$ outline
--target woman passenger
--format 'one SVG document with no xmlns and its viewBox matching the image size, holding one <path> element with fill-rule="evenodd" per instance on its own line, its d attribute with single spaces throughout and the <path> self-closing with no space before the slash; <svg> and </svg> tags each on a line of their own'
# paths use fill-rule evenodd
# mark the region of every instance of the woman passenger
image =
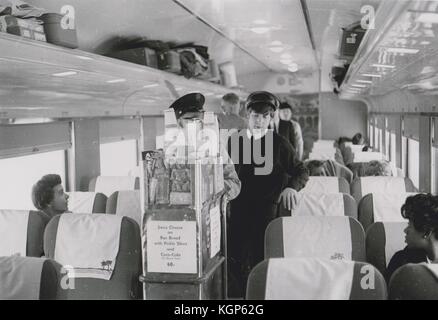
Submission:
<svg viewBox="0 0 438 320">
<path fill-rule="evenodd" d="M 433 196 L 430 194 L 418 194 L 407 198 L 405 203 L 401 209 L 401 215 L 409 221 L 408 226 L 404 229 L 406 246 L 403 250 L 396 252 L 389 263 L 385 276 L 388 283 L 393 273 L 400 267 L 409 263 L 420 263 L 424 262 L 431 263 L 438 263 L 438 196 Z"/>
</svg>

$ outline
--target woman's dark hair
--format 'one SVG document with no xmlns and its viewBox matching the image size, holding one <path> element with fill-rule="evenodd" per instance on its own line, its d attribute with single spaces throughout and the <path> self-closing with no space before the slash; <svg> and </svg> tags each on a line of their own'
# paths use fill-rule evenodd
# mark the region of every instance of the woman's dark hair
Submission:
<svg viewBox="0 0 438 320">
<path fill-rule="evenodd" d="M 32 191 L 32 200 L 35 207 L 40 210 L 44 210 L 47 206 L 54 198 L 54 193 L 53 188 L 57 185 L 61 184 L 61 177 L 56 174 L 49 174 L 44 176 L 33 186 Z"/>
<path fill-rule="evenodd" d="M 357 133 L 353 136 L 352 141 L 352 143 L 355 145 L 361 144 L 362 136 L 362 134 L 361 133 Z"/>
<path fill-rule="evenodd" d="M 407 198 L 404 204 L 401 208 L 401 213 L 404 218 L 409 220 L 417 231 L 426 233 L 435 232 L 435 237 L 438 241 L 438 196 L 433 196 L 430 194 L 418 194 Z"/>
</svg>

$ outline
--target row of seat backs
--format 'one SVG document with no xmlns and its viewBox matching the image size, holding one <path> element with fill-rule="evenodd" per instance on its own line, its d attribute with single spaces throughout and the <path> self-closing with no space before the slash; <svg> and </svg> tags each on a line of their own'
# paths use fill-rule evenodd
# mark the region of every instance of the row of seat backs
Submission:
<svg viewBox="0 0 438 320">
<path fill-rule="evenodd" d="M 129 217 L 123 217 L 121 224 L 119 249 L 116 261 L 116 265 L 110 281 L 90 278 L 75 278 L 75 290 L 66 290 L 59 287 L 61 282 L 59 280 L 61 276 L 59 267 L 52 263 L 51 271 L 47 273 L 51 275 L 42 274 L 42 277 L 49 277 L 49 283 L 56 281 L 58 285 L 55 295 L 56 299 L 136 299 L 141 298 L 141 286 L 139 280 L 142 270 L 141 239 L 139 224 Z M 45 253 L 46 258 L 54 259 L 59 220 L 61 215 L 54 216 L 49 222 L 41 213 L 32 211 L 29 216 L 28 236 L 26 252 L 29 257 L 40 257 Z M 109 216 L 101 214 L 98 219 L 104 220 Z M 43 294 L 43 297 L 52 297 L 53 293 Z M 108 230 L 100 230 L 101 234 Z M 57 272 L 52 272 L 54 266 Z"/>
<path fill-rule="evenodd" d="M 129 176 L 98 176 L 90 180 L 88 190 L 91 192 L 99 192 L 104 194 L 109 198 L 114 192 L 122 190 L 140 190 L 140 181 L 139 177 Z"/>
<path fill-rule="evenodd" d="M 116 191 L 107 198 L 104 194 L 93 192 L 69 192 L 70 197 L 69 200 L 69 211 L 76 213 L 106 213 L 124 216 L 128 216 L 134 219 L 140 224 L 141 213 L 140 192 L 139 190 L 124 190 L 120 191 Z"/>
<path fill-rule="evenodd" d="M 411 179 L 398 177 L 381 177 L 377 176 L 369 177 L 358 177 L 350 185 L 345 178 L 335 177 L 310 176 L 306 186 L 299 192 L 304 193 L 343 193 L 350 194 L 359 202 L 362 197 L 371 192 L 385 193 L 416 192 L 416 189 Z"/>
</svg>

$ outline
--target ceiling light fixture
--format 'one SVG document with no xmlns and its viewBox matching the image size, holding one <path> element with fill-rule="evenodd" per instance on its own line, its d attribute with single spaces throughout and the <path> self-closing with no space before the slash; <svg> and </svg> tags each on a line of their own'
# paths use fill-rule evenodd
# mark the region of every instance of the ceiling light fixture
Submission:
<svg viewBox="0 0 438 320">
<path fill-rule="evenodd" d="M 52 74 L 52 76 L 61 77 L 63 77 L 75 75 L 78 73 L 74 71 L 66 71 L 68 72 L 64 72 Z"/>
<path fill-rule="evenodd" d="M 386 51 L 390 53 L 410 54 L 415 54 L 419 52 L 420 51 L 419 49 L 401 48 L 387 48 Z"/>
<path fill-rule="evenodd" d="M 250 28 L 251 31 L 257 34 L 262 34 L 266 33 L 270 31 L 270 28 L 268 27 L 252 27 L 254 28 Z"/>
<path fill-rule="evenodd" d="M 121 79 L 116 79 L 105 81 L 108 83 L 117 83 L 126 82 L 126 79 L 120 78 Z"/>
<path fill-rule="evenodd" d="M 392 65 L 378 64 L 373 64 L 370 66 L 380 68 L 387 68 L 392 69 L 396 68 L 396 67 Z"/>
<path fill-rule="evenodd" d="M 373 82 L 369 80 L 356 80 L 357 83 L 363 83 L 372 84 Z"/>
<path fill-rule="evenodd" d="M 143 88 L 149 88 L 156 87 L 159 85 L 156 83 L 152 84 L 151 84 L 143 86 Z"/>
<path fill-rule="evenodd" d="M 417 16 L 416 21 L 420 23 L 435 24 L 437 24 L 438 22 L 438 13 L 430 12 L 425 12 L 421 13 Z"/>
<path fill-rule="evenodd" d="M 293 63 L 289 66 L 288 70 L 292 72 L 297 72 L 298 70 L 298 65 L 297 63 Z"/>
<path fill-rule="evenodd" d="M 283 47 L 279 46 L 272 46 L 274 47 L 270 47 L 270 50 L 275 53 L 279 53 L 283 51 L 284 49 Z"/>
<path fill-rule="evenodd" d="M 267 24 L 267 21 L 263 19 L 255 19 L 257 20 L 253 20 L 253 23 L 258 25 L 262 25 Z"/>
<path fill-rule="evenodd" d="M 378 78 L 382 78 L 382 75 L 377 74 L 373 74 L 365 73 L 363 74 L 361 74 L 361 76 L 370 77 Z"/>
<path fill-rule="evenodd" d="M 366 85 L 354 84 L 352 85 L 351 86 L 351 87 L 360 88 L 367 88 L 367 86 Z"/>
</svg>

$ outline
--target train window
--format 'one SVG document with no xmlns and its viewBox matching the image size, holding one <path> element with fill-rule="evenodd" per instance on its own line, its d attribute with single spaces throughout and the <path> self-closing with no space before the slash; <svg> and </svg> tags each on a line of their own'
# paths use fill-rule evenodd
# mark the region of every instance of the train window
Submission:
<svg viewBox="0 0 438 320">
<path fill-rule="evenodd" d="M 419 185 L 419 142 L 417 141 L 412 139 L 408 139 L 408 174 L 409 178 L 413 181 L 414 184 L 418 189 Z"/>
<path fill-rule="evenodd" d="M 128 176 L 130 171 L 137 166 L 137 140 L 125 140 L 116 142 L 104 143 L 100 145 L 100 163 L 101 175 L 106 176 Z"/>
<path fill-rule="evenodd" d="M 390 160 L 395 166 L 397 162 L 396 159 L 396 134 L 394 133 L 390 133 Z"/>
<path fill-rule="evenodd" d="M 31 194 L 32 186 L 44 175 L 54 173 L 60 175 L 65 190 L 65 150 L 41 153 L 25 156 L 0 159 L 0 195 L 0 209 L 9 209 L 26 210 L 35 209 L 31 199 Z"/>
<path fill-rule="evenodd" d="M 438 147 L 433 146 L 432 149 L 432 172 L 431 170 L 432 176 L 432 193 L 436 195 L 437 193 L 438 195 L 438 167 L 437 169 L 438 163 Z"/>
<path fill-rule="evenodd" d="M 373 124 L 370 123 L 369 130 L 369 142 L 372 147 L 374 144 L 374 128 Z"/>
<path fill-rule="evenodd" d="M 387 127 L 386 126 L 385 135 L 385 159 L 388 161 L 390 161 L 390 133 Z"/>
<path fill-rule="evenodd" d="M 408 139 L 406 137 L 402 136 L 402 170 L 404 174 L 404 176 L 407 176 L 407 161 L 408 149 L 408 145 L 407 141 Z"/>
</svg>

